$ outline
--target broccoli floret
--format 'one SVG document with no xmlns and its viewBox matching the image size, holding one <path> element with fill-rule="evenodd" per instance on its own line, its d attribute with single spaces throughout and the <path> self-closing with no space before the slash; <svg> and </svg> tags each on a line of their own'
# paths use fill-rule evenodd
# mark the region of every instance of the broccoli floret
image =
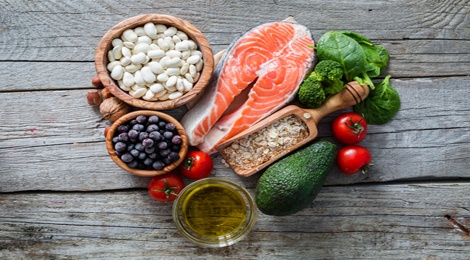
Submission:
<svg viewBox="0 0 470 260">
<path fill-rule="evenodd" d="M 331 60 L 323 60 L 318 63 L 315 68 L 315 72 L 319 81 L 323 84 L 324 90 L 328 95 L 332 95 L 337 93 L 341 91 L 344 87 L 344 82 L 340 79 L 343 77 L 344 71 L 342 66 L 339 62 Z"/>
<path fill-rule="evenodd" d="M 307 77 L 304 81 L 300 87 L 298 95 L 299 97 L 299 101 L 303 104 L 311 108 L 315 108 L 320 107 L 326 98 L 326 96 L 322 85 L 318 79 L 316 73 L 314 72 L 309 75 L 308 79 Z"/>
</svg>

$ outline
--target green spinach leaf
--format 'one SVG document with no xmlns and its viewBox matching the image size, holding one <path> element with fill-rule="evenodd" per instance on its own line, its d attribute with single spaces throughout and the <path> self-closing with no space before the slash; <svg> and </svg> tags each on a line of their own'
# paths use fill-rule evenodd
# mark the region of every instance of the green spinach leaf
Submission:
<svg viewBox="0 0 470 260">
<path fill-rule="evenodd" d="M 375 125 L 385 124 L 396 114 L 400 107 L 400 101 L 399 96 L 397 90 L 390 86 L 389 80 L 392 75 L 388 75 L 381 83 L 375 85 L 375 89 L 371 90 L 367 98 L 363 101 L 359 103 L 354 106 L 354 111 L 357 113 L 362 115 L 368 124 Z"/>
<path fill-rule="evenodd" d="M 336 31 L 331 31 L 326 33 L 319 39 L 317 47 L 317 55 L 320 60 L 333 60 L 338 62 L 343 65 L 346 81 L 352 81 L 354 77 L 360 74 L 365 70 L 366 64 L 366 56 L 360 45 L 354 39 Z"/>
</svg>

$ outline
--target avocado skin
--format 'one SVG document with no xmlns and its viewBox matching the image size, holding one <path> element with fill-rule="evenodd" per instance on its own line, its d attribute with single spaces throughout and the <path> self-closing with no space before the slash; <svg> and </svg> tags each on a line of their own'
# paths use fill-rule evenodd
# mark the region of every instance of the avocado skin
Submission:
<svg viewBox="0 0 470 260">
<path fill-rule="evenodd" d="M 293 214 L 307 207 L 315 198 L 321 189 L 336 159 L 337 149 L 336 145 L 323 139 L 319 139 L 307 147 L 300 150 L 282 159 L 269 167 L 260 178 L 255 190 L 255 200 L 260 211 L 267 215 L 284 216 Z"/>
</svg>

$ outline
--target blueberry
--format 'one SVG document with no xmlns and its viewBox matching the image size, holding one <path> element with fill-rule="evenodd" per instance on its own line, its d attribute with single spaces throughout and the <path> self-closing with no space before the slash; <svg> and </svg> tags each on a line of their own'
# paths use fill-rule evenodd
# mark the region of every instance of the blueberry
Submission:
<svg viewBox="0 0 470 260">
<path fill-rule="evenodd" d="M 145 152 L 148 154 L 151 154 L 155 152 L 155 148 L 152 146 L 153 147 L 149 147 L 145 148 Z"/>
<path fill-rule="evenodd" d="M 145 150 L 144 149 L 145 147 L 141 144 L 143 143 L 136 143 L 135 145 L 135 149 L 141 152 Z"/>
<path fill-rule="evenodd" d="M 164 167 L 163 163 L 161 161 L 157 161 L 153 163 L 152 166 L 155 170 L 162 170 Z"/>
<path fill-rule="evenodd" d="M 181 136 L 177 135 L 174 135 L 171 140 L 172 143 L 177 145 L 180 144 L 181 144 L 182 140 Z"/>
<path fill-rule="evenodd" d="M 123 152 L 121 152 L 115 151 L 116 156 L 120 157 L 121 155 L 122 157 Z"/>
<path fill-rule="evenodd" d="M 168 146 L 168 144 L 166 142 L 162 141 L 157 144 L 158 148 L 162 150 L 167 148 Z"/>
<path fill-rule="evenodd" d="M 174 135 L 172 132 L 167 131 L 163 133 L 164 138 L 168 140 L 171 140 Z"/>
<path fill-rule="evenodd" d="M 121 142 L 117 142 L 114 147 L 116 151 L 121 152 L 125 151 L 127 146 L 125 143 Z"/>
<path fill-rule="evenodd" d="M 127 145 L 127 150 L 130 151 L 134 149 L 135 145 L 136 144 L 131 143 Z"/>
<path fill-rule="evenodd" d="M 139 124 L 135 124 L 133 127 L 133 129 L 139 132 L 143 131 L 145 127 L 143 126 L 145 125 Z"/>
<path fill-rule="evenodd" d="M 129 131 L 129 127 L 126 125 L 120 125 L 119 127 L 118 125 L 117 131 L 120 133 L 128 132 Z"/>
<path fill-rule="evenodd" d="M 133 157 L 130 153 L 126 153 L 121 156 L 121 160 L 127 163 L 131 162 L 131 160 L 132 162 L 134 158 Z"/>
<path fill-rule="evenodd" d="M 142 141 L 142 145 L 145 147 L 152 147 L 154 145 L 154 141 L 152 139 L 148 138 L 147 138 Z"/>
<path fill-rule="evenodd" d="M 130 168 L 137 168 L 138 166 L 138 162 L 134 160 L 134 161 L 131 162 L 127 164 Z"/>
<path fill-rule="evenodd" d="M 115 143 L 119 142 L 119 137 L 117 136 L 115 137 L 113 137 L 112 142 Z"/>
<path fill-rule="evenodd" d="M 170 152 L 169 156 L 168 154 L 168 159 L 173 162 L 174 162 L 180 159 L 180 155 L 176 152 Z"/>
<path fill-rule="evenodd" d="M 172 151 L 179 152 L 181 147 L 180 145 L 173 145 L 171 149 Z"/>
<path fill-rule="evenodd" d="M 138 139 L 135 139 L 131 138 L 128 140 L 132 143 L 137 143 Z"/>
<path fill-rule="evenodd" d="M 174 131 L 176 130 L 176 126 L 172 123 L 167 123 L 165 127 L 166 130 L 170 131 Z"/>
<path fill-rule="evenodd" d="M 164 158 L 163 161 L 165 165 L 169 165 L 172 164 L 171 160 L 167 158 Z"/>
<path fill-rule="evenodd" d="M 163 129 L 160 129 L 159 132 L 162 136 L 163 134 L 163 133 L 167 132 Z"/>
<path fill-rule="evenodd" d="M 137 138 L 141 141 L 143 141 L 143 140 L 148 138 L 149 136 L 150 135 L 146 132 L 142 132 L 140 133 L 139 134 L 139 138 Z"/>
<path fill-rule="evenodd" d="M 159 118 L 156 116 L 151 116 L 148 118 L 148 122 L 151 123 L 157 123 L 159 122 Z"/>
<path fill-rule="evenodd" d="M 139 159 L 141 160 L 145 160 L 147 158 L 147 154 L 143 152 L 141 152 L 138 156 Z"/>
<path fill-rule="evenodd" d="M 130 154 L 135 157 L 139 157 L 138 156 L 140 153 L 138 150 L 134 149 L 130 151 Z"/>
<path fill-rule="evenodd" d="M 160 151 L 160 155 L 163 157 L 166 157 L 170 154 L 171 150 L 167 148 L 168 149 L 164 149 Z"/>
<path fill-rule="evenodd" d="M 137 139 L 139 134 L 136 130 L 133 129 L 129 131 L 128 134 L 129 138 L 133 139 Z"/>
<path fill-rule="evenodd" d="M 130 121 L 129 124 L 131 126 L 135 126 L 133 125 L 137 124 L 137 121 L 134 119 Z"/>
<path fill-rule="evenodd" d="M 148 158 L 155 159 L 159 156 L 154 152 L 150 154 L 149 153 Z"/>
<path fill-rule="evenodd" d="M 158 125 L 160 129 L 165 129 L 166 125 L 166 123 L 162 121 L 160 121 L 159 120 Z"/>
<path fill-rule="evenodd" d="M 158 126 L 156 124 L 152 124 L 148 126 L 146 130 L 146 131 L 150 133 L 151 132 L 159 130 Z"/>
<path fill-rule="evenodd" d="M 136 118 L 137 123 L 140 124 L 145 124 L 147 121 L 147 117 L 142 115 L 138 116 Z"/>
<path fill-rule="evenodd" d="M 122 133 L 118 135 L 120 143 L 121 142 L 128 142 L 129 140 L 128 134 L 126 133 Z"/>
<path fill-rule="evenodd" d="M 160 140 L 162 136 L 161 135 L 158 131 L 153 131 L 155 132 L 150 132 L 149 134 L 149 138 L 155 141 L 156 141 Z"/>
<path fill-rule="evenodd" d="M 152 165 L 153 164 L 153 160 L 154 159 L 149 158 L 145 159 L 143 163 L 146 165 Z"/>
</svg>

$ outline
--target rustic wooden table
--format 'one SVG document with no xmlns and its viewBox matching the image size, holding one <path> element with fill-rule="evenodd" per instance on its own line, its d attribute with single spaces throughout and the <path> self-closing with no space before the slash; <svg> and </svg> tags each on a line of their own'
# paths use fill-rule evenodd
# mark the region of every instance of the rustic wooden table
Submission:
<svg viewBox="0 0 470 260">
<path fill-rule="evenodd" d="M 60 1 L 0 1 L 0 119 L 0 259 L 160 259 L 167 258 L 214 259 L 218 258 L 255 259 L 468 259 L 470 251 L 470 114 L 470 1 L 306 1 L 300 0 L 280 1 L 147 1 Z M 118 168 L 107 154 L 103 132 L 109 122 L 103 119 L 98 110 L 88 105 L 85 98 L 95 72 L 94 59 L 95 48 L 105 32 L 124 19 L 146 13 L 161 13 L 174 15 L 190 21 L 205 34 L 215 53 L 227 47 L 238 34 L 264 22 L 281 20 L 290 16 L 311 29 L 316 39 L 329 30 L 350 30 L 355 31 L 386 47 L 390 54 L 390 64 L 384 75 L 392 74 L 392 84 L 399 92 L 402 103 L 401 109 L 391 122 L 380 126 L 369 126 L 367 139 L 361 144 L 371 150 L 375 164 L 368 174 L 344 175 L 334 168 L 316 201 L 299 213 L 284 217 L 260 215 L 254 229 L 247 238 L 232 246 L 218 249 L 203 248 L 190 243 L 178 233 L 172 221 L 170 204 L 159 203 L 150 198 L 146 189 L 149 179 L 132 175 Z M 253 192 L 260 174 L 243 179 L 221 163 L 221 155 L 214 155 L 215 175 L 240 182 Z M 319 125 L 319 136 L 333 141 L 330 124 L 338 112 L 324 118 Z M 187 110 L 181 107 L 165 112 L 179 119 Z"/>
</svg>

